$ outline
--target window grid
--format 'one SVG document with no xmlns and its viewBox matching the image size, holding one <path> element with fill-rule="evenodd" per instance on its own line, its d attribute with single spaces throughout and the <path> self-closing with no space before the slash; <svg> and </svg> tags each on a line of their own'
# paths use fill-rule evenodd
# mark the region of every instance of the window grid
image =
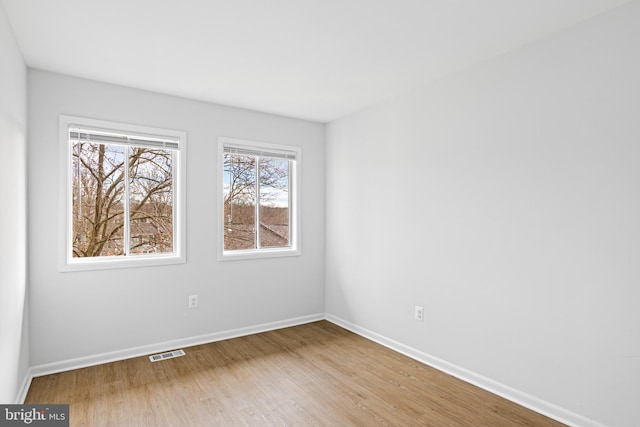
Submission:
<svg viewBox="0 0 640 427">
<path fill-rule="evenodd" d="M 152 128 L 62 115 L 60 119 L 60 139 L 65 148 L 61 152 L 65 171 L 64 214 L 65 227 L 61 227 L 60 271 L 68 271 L 185 263 L 184 182 L 186 143 L 186 132 Z M 114 241 L 105 240 L 105 234 L 98 235 L 94 230 L 98 220 L 117 233 Z M 89 237 L 100 245 L 83 251 L 79 245 Z M 113 156 L 122 156 L 116 161 L 109 159 L 110 164 L 105 167 L 106 152 Z M 111 196 L 112 200 L 98 209 L 98 203 Z M 97 165 L 99 172 L 112 168 L 105 176 L 89 166 Z M 83 182 L 96 186 L 91 194 Z M 103 155 L 97 159 L 83 157 L 93 155 L 97 152 Z M 81 153 L 83 143 L 90 148 L 86 153 Z M 110 246 L 109 253 L 102 251 L 105 244 Z M 86 230 L 84 223 L 89 223 L 89 235 Z M 106 238 L 111 239 L 114 235 L 109 232 Z M 136 235 L 131 227 L 136 224 Z M 122 188 L 115 187 L 116 180 Z M 107 193 L 96 193 L 106 189 Z"/>
<path fill-rule="evenodd" d="M 298 203 L 300 151 L 299 147 L 262 143 L 222 137 L 219 140 L 219 157 L 222 168 L 222 182 L 219 186 L 219 228 L 220 232 L 218 259 L 223 260 L 300 255 L 298 224 L 299 207 Z M 247 158 L 252 159 L 252 177 L 246 180 L 255 179 L 251 184 L 251 198 L 247 198 L 248 192 L 244 194 L 245 210 L 247 204 L 251 205 L 252 217 L 252 238 L 247 237 L 242 243 L 248 245 L 240 248 L 229 236 L 239 230 L 234 209 L 239 210 L 241 201 L 233 199 L 237 189 L 231 188 L 231 183 L 242 173 L 240 167 L 233 171 L 231 167 L 236 160 L 248 162 Z M 277 175 L 270 175 L 275 171 L 284 175 L 283 181 L 287 182 L 286 189 L 278 189 Z M 287 222 L 285 232 L 282 223 L 267 223 L 274 218 Z M 283 203 L 287 210 L 286 214 L 277 208 Z M 276 239 L 286 237 L 286 244 L 282 241 L 274 243 L 274 235 Z M 276 197 L 279 204 L 270 204 Z"/>
</svg>

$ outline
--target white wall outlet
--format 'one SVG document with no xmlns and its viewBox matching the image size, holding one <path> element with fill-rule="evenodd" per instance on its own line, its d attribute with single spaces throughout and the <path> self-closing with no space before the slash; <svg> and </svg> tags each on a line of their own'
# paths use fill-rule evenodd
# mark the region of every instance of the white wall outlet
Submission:
<svg viewBox="0 0 640 427">
<path fill-rule="evenodd" d="M 198 295 L 190 295 L 188 298 L 188 308 L 197 308 L 198 306 Z"/>
<path fill-rule="evenodd" d="M 416 321 L 424 322 L 424 307 L 420 306 L 415 306 L 415 310 L 414 315 Z"/>
</svg>

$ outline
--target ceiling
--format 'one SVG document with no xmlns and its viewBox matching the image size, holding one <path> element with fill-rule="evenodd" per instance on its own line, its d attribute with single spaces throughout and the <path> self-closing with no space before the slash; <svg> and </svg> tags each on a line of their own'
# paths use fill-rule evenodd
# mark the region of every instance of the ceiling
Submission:
<svg viewBox="0 0 640 427">
<path fill-rule="evenodd" d="M 0 0 L 6 11 L 27 65 L 33 68 L 200 100 L 323 122 L 331 121 L 453 72 L 496 56 L 628 2 L 627 0 L 213 0 Z"/>
</svg>

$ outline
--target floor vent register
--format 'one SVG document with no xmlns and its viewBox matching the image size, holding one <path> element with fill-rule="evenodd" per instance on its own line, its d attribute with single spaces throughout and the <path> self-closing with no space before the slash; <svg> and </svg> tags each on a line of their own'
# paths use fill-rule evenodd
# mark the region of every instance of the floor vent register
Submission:
<svg viewBox="0 0 640 427">
<path fill-rule="evenodd" d="M 183 350 L 179 349 L 181 350 L 176 350 L 169 352 L 157 354 L 149 356 L 149 359 L 153 362 L 169 359 L 181 356 L 183 356 L 186 354 Z"/>
</svg>

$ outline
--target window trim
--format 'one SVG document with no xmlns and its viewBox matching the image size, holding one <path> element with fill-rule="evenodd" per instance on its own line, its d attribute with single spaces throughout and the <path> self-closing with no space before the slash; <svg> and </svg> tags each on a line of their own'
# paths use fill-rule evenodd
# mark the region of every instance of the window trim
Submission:
<svg viewBox="0 0 640 427">
<path fill-rule="evenodd" d="M 241 260 L 296 256 L 301 256 L 301 180 L 302 148 L 298 146 L 270 143 L 227 137 L 219 137 L 217 151 L 217 165 L 219 169 L 217 187 L 217 233 L 218 237 L 217 248 L 218 261 Z M 224 166 L 224 147 L 234 147 L 240 151 L 247 150 L 254 152 L 277 153 L 295 153 L 295 166 L 289 176 L 290 188 L 290 246 L 285 248 L 267 248 L 227 251 L 224 250 Z"/>
<path fill-rule="evenodd" d="M 182 131 L 136 125 L 60 114 L 59 123 L 60 167 L 59 232 L 59 271 L 65 272 L 177 264 L 186 262 L 186 163 L 187 133 Z M 103 130 L 111 132 L 119 132 L 129 135 L 173 140 L 177 142 L 179 148 L 175 151 L 177 171 L 174 172 L 174 204 L 173 208 L 175 225 L 174 236 L 174 251 L 170 254 L 137 254 L 133 256 L 74 258 L 72 254 L 72 168 L 71 145 L 69 137 L 69 128 L 75 126 L 95 130 Z"/>
</svg>

